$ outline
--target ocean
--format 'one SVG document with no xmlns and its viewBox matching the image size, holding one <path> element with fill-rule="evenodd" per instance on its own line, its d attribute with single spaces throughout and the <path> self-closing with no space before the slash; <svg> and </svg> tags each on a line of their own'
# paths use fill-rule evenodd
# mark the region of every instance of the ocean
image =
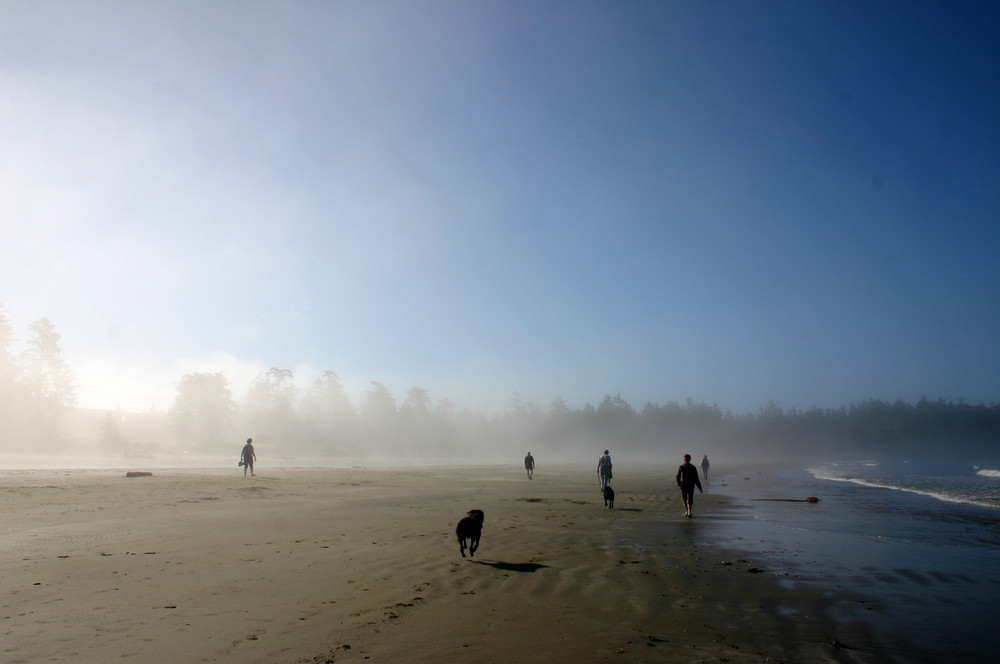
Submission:
<svg viewBox="0 0 1000 664">
<path fill-rule="evenodd" d="M 850 460 L 814 463 L 804 467 L 748 471 L 712 476 L 705 489 L 731 495 L 742 508 L 733 518 L 713 519 L 720 527 L 711 529 L 713 544 L 743 551 L 776 574 L 781 584 L 808 587 L 855 599 L 836 604 L 844 619 L 861 617 L 879 628 L 885 642 L 866 646 L 884 649 L 910 662 L 992 662 L 1000 648 L 1000 465 L 947 460 Z M 804 502 L 812 496 L 819 502 Z"/>
</svg>

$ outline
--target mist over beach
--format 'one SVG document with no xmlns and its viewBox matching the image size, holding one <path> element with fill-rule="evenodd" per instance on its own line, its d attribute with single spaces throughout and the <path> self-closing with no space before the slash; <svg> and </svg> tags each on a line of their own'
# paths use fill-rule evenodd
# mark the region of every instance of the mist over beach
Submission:
<svg viewBox="0 0 1000 664">
<path fill-rule="evenodd" d="M 1000 6 L 984 3 L 793 3 L 364 1 L 0 2 L 0 661 L 104 662 L 690 661 L 909 664 L 987 661 L 1000 645 L 982 617 L 997 614 L 1000 539 L 1000 223 L 1000 87 Z M 482 542 L 474 557 L 459 549 L 457 521 L 483 509 Z M 678 488 L 683 454 L 691 454 L 702 484 Z"/>
<path fill-rule="evenodd" d="M 399 405 L 384 384 L 375 382 L 356 407 L 331 371 L 301 396 L 290 386 L 291 370 L 261 371 L 238 405 L 224 373 L 188 373 L 178 381 L 174 405 L 166 412 L 83 409 L 40 397 L 32 376 L 49 376 L 53 392 L 71 372 L 60 360 L 56 334 L 10 359 L 11 374 L 0 456 L 0 491 L 5 496 L 0 554 L 5 566 L 5 657 L 11 662 L 78 660 L 189 661 L 192 655 L 235 662 L 483 660 L 522 662 L 558 659 L 662 661 L 663 651 L 681 647 L 697 658 L 897 664 L 976 661 L 1000 646 L 993 633 L 976 629 L 978 616 L 994 612 L 1000 545 L 1000 480 L 998 407 L 922 399 L 915 404 L 870 401 L 836 409 L 784 410 L 774 404 L 743 416 L 690 400 L 634 408 L 618 395 L 574 409 L 558 398 L 546 409 L 514 397 L 506 409 L 476 413 L 412 387 Z M 472 507 L 488 513 L 480 558 L 456 558 L 453 523 Z M 673 478 L 683 453 L 692 453 L 703 477 L 692 526 L 685 519 Z M 602 503 L 594 466 L 601 448 L 613 451 L 615 501 Z M 242 432 L 253 432 L 255 465 L 245 468 Z M 522 469 L 522 454 L 534 454 L 531 474 Z"/>
</svg>

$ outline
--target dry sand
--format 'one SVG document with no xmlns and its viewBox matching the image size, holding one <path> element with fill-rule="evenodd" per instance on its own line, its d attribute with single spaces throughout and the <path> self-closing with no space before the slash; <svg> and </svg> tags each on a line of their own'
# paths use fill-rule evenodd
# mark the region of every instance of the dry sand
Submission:
<svg viewBox="0 0 1000 664">
<path fill-rule="evenodd" d="M 695 519 L 685 520 L 670 468 L 616 468 L 617 508 L 605 510 L 593 468 L 539 467 L 532 482 L 515 466 L 396 469 L 258 469 L 258 477 L 245 479 L 235 465 L 231 470 L 156 470 L 152 477 L 126 478 L 125 471 L 3 471 L 0 475 L 0 662 L 203 662 L 238 663 L 462 661 L 477 662 L 888 662 L 861 625 L 828 617 L 832 599 L 785 587 L 758 562 L 710 546 L 713 520 L 741 518 L 739 507 L 722 495 L 696 495 Z M 454 533 L 455 522 L 471 507 L 486 512 L 482 544 L 474 559 L 461 559 Z"/>
</svg>

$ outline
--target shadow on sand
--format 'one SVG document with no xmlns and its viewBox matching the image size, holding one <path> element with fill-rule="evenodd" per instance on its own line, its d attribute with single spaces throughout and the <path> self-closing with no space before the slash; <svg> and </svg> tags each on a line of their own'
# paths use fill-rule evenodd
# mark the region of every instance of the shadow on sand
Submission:
<svg viewBox="0 0 1000 664">
<path fill-rule="evenodd" d="M 473 560 L 469 560 L 471 562 L 496 568 L 501 570 L 525 573 L 532 573 L 541 568 L 548 568 L 548 565 L 533 563 L 511 563 L 499 561 Z"/>
</svg>

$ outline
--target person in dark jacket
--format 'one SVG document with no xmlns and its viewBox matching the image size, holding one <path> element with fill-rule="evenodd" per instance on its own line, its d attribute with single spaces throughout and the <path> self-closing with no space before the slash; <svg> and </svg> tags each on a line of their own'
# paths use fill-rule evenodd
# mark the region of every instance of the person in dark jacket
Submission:
<svg viewBox="0 0 1000 664">
<path fill-rule="evenodd" d="M 694 465 L 690 463 L 691 458 L 690 454 L 684 454 L 684 462 L 679 468 L 676 477 L 677 486 L 681 489 L 682 497 L 685 507 L 685 515 L 688 519 L 692 517 L 692 510 L 694 489 L 697 485 L 699 492 L 703 492 L 697 469 Z"/>
<path fill-rule="evenodd" d="M 241 454 L 241 464 L 244 469 L 244 476 L 246 476 L 248 469 L 252 478 L 254 476 L 253 467 L 256 460 L 255 451 L 252 442 L 252 438 L 248 438 L 246 443 L 243 448 Z"/>
</svg>

